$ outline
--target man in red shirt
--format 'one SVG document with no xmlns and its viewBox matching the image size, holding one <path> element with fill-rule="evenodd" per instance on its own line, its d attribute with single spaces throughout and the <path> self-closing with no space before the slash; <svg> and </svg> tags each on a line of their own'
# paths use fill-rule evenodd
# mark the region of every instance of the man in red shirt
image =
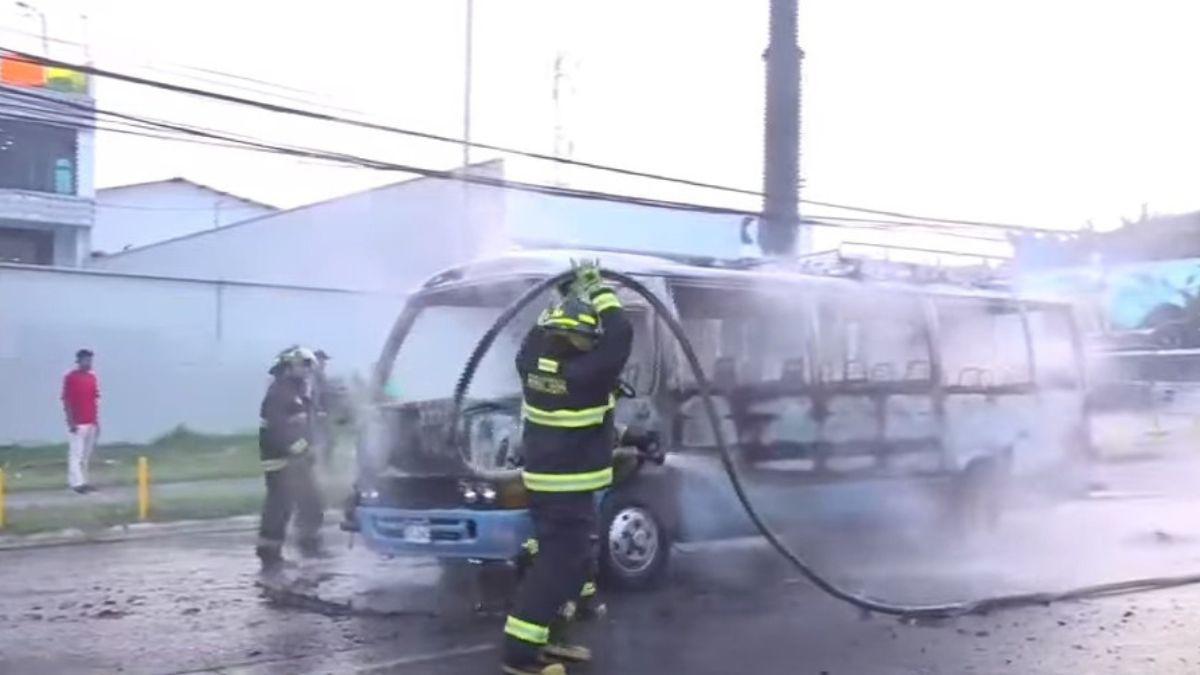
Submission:
<svg viewBox="0 0 1200 675">
<path fill-rule="evenodd" d="M 87 471 L 99 432 L 98 411 L 99 390 L 97 378 L 92 370 L 93 352 L 83 348 L 76 353 L 76 367 L 64 377 L 62 398 L 69 435 L 68 486 L 77 493 L 82 494 L 95 490 L 87 481 Z"/>
</svg>

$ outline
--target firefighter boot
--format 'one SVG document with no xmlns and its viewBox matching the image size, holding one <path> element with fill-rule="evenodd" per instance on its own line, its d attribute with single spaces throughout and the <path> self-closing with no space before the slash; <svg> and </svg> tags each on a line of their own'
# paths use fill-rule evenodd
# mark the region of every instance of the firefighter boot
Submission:
<svg viewBox="0 0 1200 675">
<path fill-rule="evenodd" d="M 541 653 L 541 659 L 547 663 L 561 663 L 565 662 L 578 663 L 586 663 L 591 661 L 592 654 L 589 648 L 585 646 L 563 642 L 551 642 L 544 646 Z"/>
<path fill-rule="evenodd" d="M 572 602 L 567 602 L 560 611 L 560 617 L 550 628 L 550 640 L 541 650 L 540 656 L 542 660 L 550 663 L 559 662 L 585 663 L 590 661 L 592 657 L 590 649 L 584 646 L 570 643 L 566 636 L 567 628 L 576 615 L 576 604 Z"/>
<path fill-rule="evenodd" d="M 313 560 L 325 560 L 335 557 L 333 553 L 325 546 L 319 537 L 309 537 L 302 540 L 298 543 L 298 549 L 303 558 Z"/>
<path fill-rule="evenodd" d="M 278 576 L 285 568 L 285 562 L 281 554 L 280 546 L 261 545 L 256 548 L 256 553 L 260 560 L 261 566 L 260 571 L 260 575 L 264 577 L 271 577 Z"/>
<path fill-rule="evenodd" d="M 602 619 L 607 613 L 607 606 L 598 596 L 595 582 L 588 581 L 584 586 L 575 611 L 575 618 L 580 621 L 592 621 Z"/>
<path fill-rule="evenodd" d="M 561 663 L 542 664 L 536 663 L 526 665 L 516 666 L 506 664 L 502 666 L 502 672 L 508 675 L 566 675 L 567 671 Z"/>
</svg>

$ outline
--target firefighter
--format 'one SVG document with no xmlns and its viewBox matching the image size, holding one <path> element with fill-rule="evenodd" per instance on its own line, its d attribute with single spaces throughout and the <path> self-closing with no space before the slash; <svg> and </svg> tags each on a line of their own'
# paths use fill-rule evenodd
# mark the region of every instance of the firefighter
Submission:
<svg viewBox="0 0 1200 675">
<path fill-rule="evenodd" d="M 256 551 L 265 575 L 277 574 L 283 567 L 282 549 L 289 519 L 295 513 L 300 553 L 306 557 L 325 557 L 319 533 L 323 518 L 323 507 L 313 471 L 313 404 L 309 393 L 316 357 L 309 349 L 293 346 L 281 353 L 270 370 L 274 377 L 262 401 L 259 439 L 261 464 L 265 474 L 266 490 Z"/>
<path fill-rule="evenodd" d="M 614 441 L 617 448 L 636 448 L 636 454 L 622 454 L 618 457 L 614 457 L 614 484 L 621 483 L 623 473 L 627 475 L 632 471 L 631 464 L 646 460 L 661 463 L 662 459 L 659 446 L 660 437 L 657 431 L 634 425 L 619 427 Z M 592 534 L 592 557 L 590 561 L 587 579 L 581 588 L 578 599 L 575 603 L 574 619 L 583 621 L 599 619 L 607 614 L 607 605 L 598 595 L 597 577 L 600 548 L 598 534 Z M 530 538 L 522 544 L 523 553 L 518 562 L 518 578 L 524 578 L 539 550 L 538 539 Z"/>
<path fill-rule="evenodd" d="M 596 528 L 595 492 L 612 484 L 615 392 L 618 380 L 631 351 L 632 328 L 614 291 L 603 283 L 597 264 L 578 265 L 573 282 L 559 291 L 563 298 L 543 312 L 524 340 L 515 362 L 524 388 L 523 481 L 528 491 L 538 550 L 518 592 L 515 607 L 506 620 L 503 672 L 513 675 L 562 675 L 565 671 L 562 661 L 588 661 L 592 655 L 586 647 L 567 644 L 564 633 L 584 584 L 589 581 L 593 558 L 592 538 Z"/>
</svg>

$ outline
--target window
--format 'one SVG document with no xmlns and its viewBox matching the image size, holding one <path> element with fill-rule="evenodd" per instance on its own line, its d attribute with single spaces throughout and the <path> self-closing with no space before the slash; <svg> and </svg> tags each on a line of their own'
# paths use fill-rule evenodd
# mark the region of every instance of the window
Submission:
<svg viewBox="0 0 1200 675">
<path fill-rule="evenodd" d="M 76 194 L 76 132 L 72 129 L 50 126 L 17 119 L 0 118 L 0 188 L 17 189 L 60 194 Z"/>
<path fill-rule="evenodd" d="M 806 318 L 808 306 L 798 288 L 708 288 L 680 284 L 672 288 L 682 324 L 707 374 L 717 387 L 775 381 L 793 377 L 809 380 L 808 349 L 810 321 Z M 678 369 L 685 386 L 693 379 L 690 370 L 685 366 Z"/>
<path fill-rule="evenodd" d="M 877 293 L 829 293 L 821 295 L 818 305 L 818 375 L 823 382 L 853 381 L 891 382 L 902 381 L 928 381 L 932 377 L 926 326 L 920 297 L 881 291 Z"/>
<path fill-rule="evenodd" d="M 646 309 L 636 306 L 622 293 L 622 301 L 634 330 L 630 356 L 621 377 L 635 389 L 640 398 L 646 396 L 653 392 L 657 377 L 657 367 L 654 331 L 661 330 L 660 321 L 652 322 Z"/>
<path fill-rule="evenodd" d="M 1001 385 L 1027 384 L 1031 381 L 1025 332 L 1019 307 L 1006 301 L 986 299 L 942 299 L 936 300 L 940 331 L 939 338 L 945 384 L 953 386 L 983 387 Z"/>
<path fill-rule="evenodd" d="M 1070 316 L 1067 309 L 1058 307 L 1035 306 L 1026 307 L 1035 358 L 1038 385 L 1054 388 L 1072 388 L 1078 385 L 1078 365 Z"/>
<path fill-rule="evenodd" d="M 53 236 L 51 232 L 46 231 L 0 228 L 0 262 L 31 264 L 48 264 L 52 263 Z"/>
<path fill-rule="evenodd" d="M 768 287 L 718 288 L 678 284 L 672 287 L 681 322 L 705 372 L 718 391 L 769 383 L 812 383 L 809 365 L 811 322 L 806 318 L 810 309 L 803 290 L 795 286 Z M 676 386 L 689 397 L 681 401 L 675 439 L 682 448 L 711 449 L 715 444 L 709 420 L 694 389 L 694 376 L 682 356 L 678 361 Z M 765 429 L 740 419 L 741 428 L 734 424 L 733 411 L 725 397 L 719 395 L 715 401 L 725 437 L 739 443 L 750 442 Z M 801 396 L 790 396 L 779 404 L 785 406 L 800 405 Z"/>
<path fill-rule="evenodd" d="M 393 361 L 384 392 L 388 399 L 404 402 L 432 400 L 451 396 L 466 361 L 482 337 L 495 323 L 505 309 L 525 287 L 523 283 L 484 288 L 474 287 L 455 289 L 430 298 L 417 316 Z M 521 395 L 521 383 L 516 370 L 515 359 L 525 335 L 552 298 L 547 294 L 541 299 L 536 299 L 506 325 L 480 363 L 468 393 L 471 399 L 490 399 Z M 622 376 L 642 397 L 650 393 L 656 377 L 654 339 L 648 332 L 648 313 L 622 292 L 621 298 L 634 329 L 632 352 Z"/>
</svg>

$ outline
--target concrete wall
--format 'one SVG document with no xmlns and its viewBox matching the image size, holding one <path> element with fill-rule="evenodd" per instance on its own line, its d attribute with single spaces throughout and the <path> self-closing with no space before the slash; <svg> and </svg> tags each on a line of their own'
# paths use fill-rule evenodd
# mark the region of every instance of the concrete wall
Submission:
<svg viewBox="0 0 1200 675">
<path fill-rule="evenodd" d="M 480 255 L 503 240 L 503 191 L 446 180 L 416 179 L 293 209 L 115 255 L 94 259 L 91 264 L 98 269 L 189 277 L 404 293 L 437 272 Z"/>
<path fill-rule="evenodd" d="M 95 252 L 115 253 L 223 226 L 276 212 L 273 207 L 248 201 L 180 179 L 103 189 L 96 194 L 95 222 L 92 230 L 91 247 Z"/>
<path fill-rule="evenodd" d="M 515 239 L 526 242 L 629 250 L 635 251 L 733 259 L 745 255 L 757 255 L 757 247 L 745 248 L 740 239 L 742 216 L 701 213 L 595 200 L 552 196 L 510 189 L 505 195 L 505 210 L 508 230 Z"/>
<path fill-rule="evenodd" d="M 334 375 L 366 374 L 403 303 L 402 297 L 298 288 L 197 281 L 0 264 L 0 438 L 0 444 L 62 441 L 64 435 L 60 395 L 61 380 L 79 347 L 93 348 L 102 390 L 101 412 L 104 441 L 147 441 L 181 424 L 206 433 L 256 430 L 258 406 L 268 378 L 266 370 L 275 353 L 292 342 L 324 348 L 334 356 L 329 368 Z"/>
</svg>

